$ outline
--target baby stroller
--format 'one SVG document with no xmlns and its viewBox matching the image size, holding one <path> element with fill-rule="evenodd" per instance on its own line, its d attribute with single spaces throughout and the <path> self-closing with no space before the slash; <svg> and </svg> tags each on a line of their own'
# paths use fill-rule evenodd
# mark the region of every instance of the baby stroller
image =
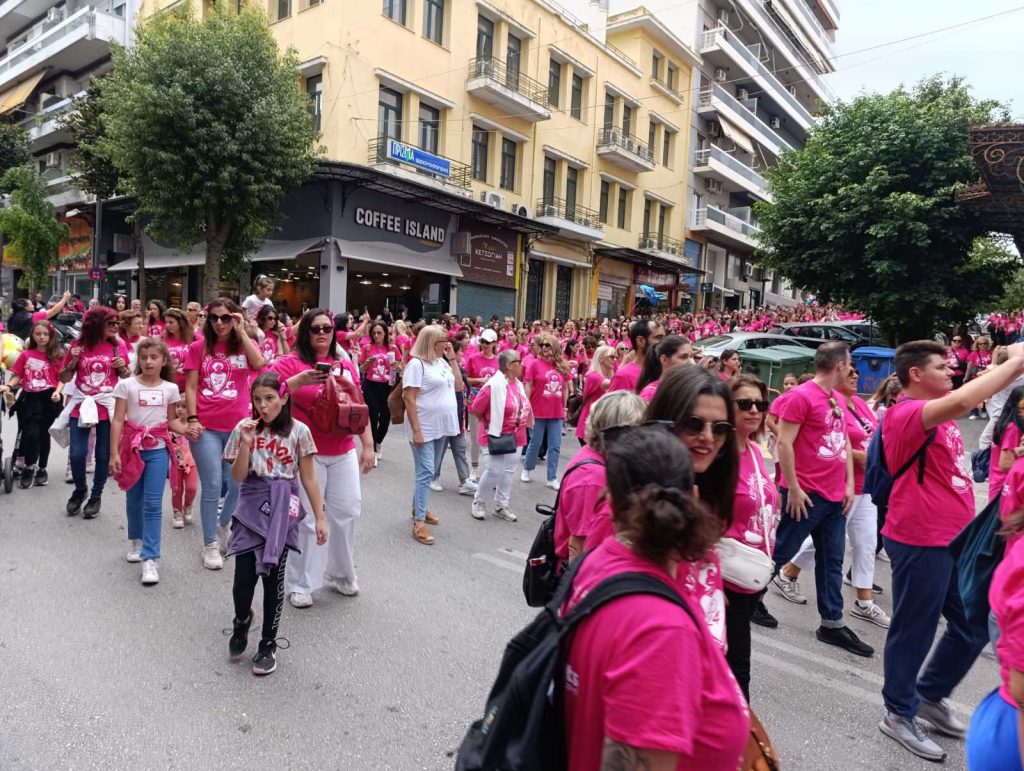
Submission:
<svg viewBox="0 0 1024 771">
<path fill-rule="evenodd" d="M 0 384 L 5 384 L 9 376 L 9 368 L 20 354 L 22 346 L 21 339 L 8 333 L 0 333 Z M 5 494 L 13 491 L 15 472 L 15 461 L 20 443 L 20 427 L 16 436 L 12 453 L 8 455 L 4 451 L 2 435 L 0 433 L 0 460 L 2 460 L 2 487 Z M 0 399 L 0 426 L 5 415 L 9 418 L 13 417 L 15 400 L 7 394 L 5 399 Z"/>
</svg>

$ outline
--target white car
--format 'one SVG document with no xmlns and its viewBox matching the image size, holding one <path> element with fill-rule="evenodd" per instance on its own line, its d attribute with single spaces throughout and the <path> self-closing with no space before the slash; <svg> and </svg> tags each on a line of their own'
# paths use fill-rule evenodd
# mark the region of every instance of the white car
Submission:
<svg viewBox="0 0 1024 771">
<path fill-rule="evenodd" d="M 700 339 L 693 345 L 701 350 L 702 355 L 720 357 L 725 350 L 749 351 L 785 345 L 804 347 L 800 342 L 792 337 L 769 333 L 747 332 L 731 332 Z"/>
</svg>

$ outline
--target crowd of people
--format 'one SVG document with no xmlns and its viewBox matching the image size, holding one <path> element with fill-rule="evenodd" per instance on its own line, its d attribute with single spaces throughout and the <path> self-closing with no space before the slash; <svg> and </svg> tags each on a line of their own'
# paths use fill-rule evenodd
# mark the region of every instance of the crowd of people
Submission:
<svg viewBox="0 0 1024 771">
<path fill-rule="evenodd" d="M 971 769 L 1019 768 L 1024 675 L 1024 470 L 1024 346 L 1010 342 L 1018 316 L 1005 319 L 1006 346 L 994 348 L 988 339 L 906 342 L 895 352 L 895 375 L 864 401 L 846 344 L 831 341 L 817 348 L 812 374 L 786 376 L 781 394 L 741 369 L 738 351 L 702 357 L 700 339 L 730 330 L 760 331 L 782 322 L 860 318 L 833 306 L 654 314 L 646 318 L 554 320 L 518 326 L 510 318 L 418 320 L 310 309 L 295 319 L 273 305 L 273 281 L 261 276 L 243 303 L 224 297 L 171 309 L 155 299 L 142 306 L 117 296 L 85 308 L 79 338 L 64 347 L 51 321 L 75 302 L 67 295 L 50 309 L 19 300 L 7 328 L 25 339 L 3 390 L 19 419 L 19 487 L 46 485 L 51 437 L 70 446 L 68 516 L 97 517 L 109 475 L 125 491 L 129 562 L 140 563 L 142 584 L 158 584 L 165 489 L 170 485 L 173 529 L 190 526 L 198 504 L 201 565 L 213 571 L 234 559 L 232 657 L 247 652 L 257 580 L 263 580 L 262 626 L 252 671 L 261 676 L 275 671 L 282 606 L 309 608 L 321 588 L 356 596 L 355 528 L 362 509 L 360 476 L 378 466 L 390 427 L 398 422 L 412 457 L 411 537 L 432 546 L 440 515 L 429 506 L 450 452 L 471 519 L 516 523 L 514 484 L 543 483 L 558 493 L 553 534 L 561 570 L 578 563 L 564 615 L 609 576 L 642 572 L 663 581 L 677 600 L 633 594 L 590 615 L 571 640 L 562 681 L 570 769 L 594 769 L 609 757 L 634 758 L 634 767 L 736 769 L 751 731 L 752 624 L 778 627 L 765 595 L 806 606 L 799 575 L 814 569 L 818 641 L 867 658 L 876 652 L 847 625 L 846 616 L 887 629 L 881 731 L 915 754 L 936 761 L 946 756 L 929 731 L 967 740 Z M 992 629 L 972 625 L 962 609 L 955 562 L 946 547 L 975 515 L 972 476 L 956 419 L 969 413 L 990 419 L 991 497 L 1001 496 L 1008 551 L 991 587 Z M 947 701 L 997 629 L 1002 685 L 976 711 L 969 732 Z M 877 603 L 876 556 L 892 561 L 892 616 Z M 886 496 L 867 489 L 874 440 L 893 484 Z M 318 419 L 327 401 L 333 410 L 365 405 L 365 419 L 350 427 Z M 580 449 L 560 462 L 566 433 L 574 433 Z M 844 582 L 855 590 L 852 605 L 844 600 Z M 852 559 L 844 572 L 847 539 Z"/>
</svg>

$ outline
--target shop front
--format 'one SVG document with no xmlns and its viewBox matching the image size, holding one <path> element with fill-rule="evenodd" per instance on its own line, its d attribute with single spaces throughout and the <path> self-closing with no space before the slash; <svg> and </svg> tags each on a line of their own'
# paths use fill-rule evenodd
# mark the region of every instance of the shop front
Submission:
<svg viewBox="0 0 1024 771">
<path fill-rule="evenodd" d="M 493 315 L 501 319 L 515 316 L 516 288 L 516 257 L 518 249 L 518 235 L 513 231 L 467 218 L 460 218 L 459 231 L 452 240 L 452 252 L 458 259 L 463 276 L 458 282 L 457 295 L 454 310 L 460 317 L 481 317 L 486 323 Z"/>
<path fill-rule="evenodd" d="M 639 287 L 647 286 L 666 296 L 657 306 L 662 310 L 676 311 L 681 308 L 685 311 L 693 310 L 693 299 L 699 290 L 699 281 L 702 271 L 693 265 L 690 258 L 685 256 L 678 259 L 659 257 L 646 252 L 624 247 L 600 247 L 594 251 L 601 271 L 601 279 L 598 283 L 598 304 L 600 308 L 602 293 L 608 293 L 602 286 L 609 286 L 604 277 L 607 265 L 627 264 L 629 268 L 629 294 L 625 313 L 629 314 L 646 310 L 650 306 L 641 301 L 643 294 Z M 617 271 L 616 276 L 621 281 L 622 273 Z"/>
<path fill-rule="evenodd" d="M 530 248 L 526 264 L 526 287 L 523 320 L 528 323 L 538 319 L 552 320 L 557 318 L 563 321 L 588 316 L 591 308 L 591 277 L 592 271 L 591 254 L 589 245 L 555 237 L 548 237 L 537 242 Z"/>
<path fill-rule="evenodd" d="M 630 263 L 606 257 L 599 257 L 596 261 L 596 301 L 592 314 L 600 319 L 613 318 L 625 314 L 631 303 L 631 292 L 634 281 L 634 266 Z"/>
</svg>

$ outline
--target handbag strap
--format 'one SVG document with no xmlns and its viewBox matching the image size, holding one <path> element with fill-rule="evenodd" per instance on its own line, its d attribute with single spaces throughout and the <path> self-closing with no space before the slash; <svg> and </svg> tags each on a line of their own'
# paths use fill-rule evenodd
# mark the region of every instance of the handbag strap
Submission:
<svg viewBox="0 0 1024 771">
<path fill-rule="evenodd" d="M 584 459 L 566 469 L 563 475 L 556 498 L 553 510 L 557 517 L 557 514 L 562 488 L 567 480 L 573 472 L 582 467 L 588 465 L 599 465 L 603 467 L 607 464 L 597 459 L 590 458 Z"/>
<path fill-rule="evenodd" d="M 764 535 L 764 543 L 766 547 L 769 545 L 769 538 L 770 528 L 769 515 L 764 514 L 768 506 L 764 495 L 765 481 L 761 473 L 759 460 L 757 456 L 757 452 L 752 444 L 748 443 L 748 448 L 754 468 L 756 489 L 755 498 L 758 504 L 758 515 L 761 521 Z M 773 511 L 770 518 L 774 519 L 774 513 Z M 772 557 L 769 551 L 768 556 Z"/>
</svg>

